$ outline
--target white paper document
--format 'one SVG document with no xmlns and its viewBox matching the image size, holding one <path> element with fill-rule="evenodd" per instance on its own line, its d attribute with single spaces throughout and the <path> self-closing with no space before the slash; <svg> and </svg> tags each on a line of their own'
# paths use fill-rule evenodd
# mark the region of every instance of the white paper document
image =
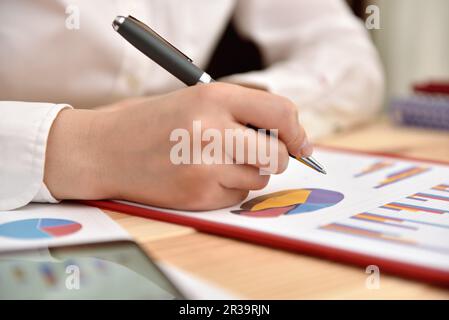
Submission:
<svg viewBox="0 0 449 320">
<path fill-rule="evenodd" d="M 258 231 L 335 248 L 441 270 L 449 271 L 449 166 L 394 158 L 319 149 L 313 155 L 326 169 L 327 175 L 320 174 L 291 159 L 287 171 L 271 178 L 269 185 L 263 190 L 251 193 L 243 203 L 235 207 L 207 212 L 186 212 L 155 208 L 169 214 L 185 216 Z M 147 207 L 139 204 L 130 204 L 134 206 Z"/>
<path fill-rule="evenodd" d="M 104 213 L 99 209 L 79 204 L 69 203 L 63 203 L 61 204 L 31 204 L 17 210 L 0 212 L 0 252 L 42 247 L 71 245 L 106 241 L 130 239 L 130 236 L 123 229 Z"/>
</svg>

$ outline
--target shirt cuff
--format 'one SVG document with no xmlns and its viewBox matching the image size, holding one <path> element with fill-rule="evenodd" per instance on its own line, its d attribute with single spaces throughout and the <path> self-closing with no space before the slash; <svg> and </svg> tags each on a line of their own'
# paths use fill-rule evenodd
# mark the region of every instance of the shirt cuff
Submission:
<svg viewBox="0 0 449 320">
<path fill-rule="evenodd" d="M 41 186 L 38 192 L 34 197 L 31 202 L 50 203 L 59 203 L 60 201 L 54 198 L 48 189 L 44 182 L 42 182 Z"/>
<path fill-rule="evenodd" d="M 2 154 L 0 161 L 0 210 L 12 210 L 23 206 L 33 201 L 57 202 L 43 183 L 45 163 L 45 158 L 48 136 L 52 125 L 59 112 L 65 108 L 73 108 L 65 104 L 37 103 L 25 102 L 3 101 L 0 105 L 2 116 L 0 120 L 0 147 Z"/>
</svg>

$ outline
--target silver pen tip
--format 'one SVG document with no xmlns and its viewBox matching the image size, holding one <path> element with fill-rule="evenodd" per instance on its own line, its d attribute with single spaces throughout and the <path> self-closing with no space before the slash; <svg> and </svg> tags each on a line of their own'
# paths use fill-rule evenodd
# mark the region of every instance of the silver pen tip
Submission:
<svg viewBox="0 0 449 320">
<path fill-rule="evenodd" d="M 318 171 L 324 174 L 328 174 L 327 173 L 324 168 L 316 159 L 311 156 L 307 157 L 307 159 L 312 163 L 314 168 Z"/>
<path fill-rule="evenodd" d="M 321 164 L 318 163 L 313 157 L 309 156 L 310 157 L 296 158 L 296 159 L 305 164 L 311 168 L 323 174 L 327 174 L 327 173 Z"/>
</svg>

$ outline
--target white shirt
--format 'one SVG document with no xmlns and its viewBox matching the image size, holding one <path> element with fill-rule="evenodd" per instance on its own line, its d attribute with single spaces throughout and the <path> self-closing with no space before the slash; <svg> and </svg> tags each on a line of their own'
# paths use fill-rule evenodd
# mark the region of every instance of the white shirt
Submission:
<svg viewBox="0 0 449 320">
<path fill-rule="evenodd" d="M 88 108 L 113 102 L 126 97 L 158 94 L 184 87 L 180 82 L 147 58 L 112 30 L 111 23 L 115 16 L 131 14 L 146 23 L 194 60 L 199 67 L 205 67 L 229 19 L 233 17 L 239 32 L 254 41 L 260 47 L 267 69 L 232 76 L 225 80 L 261 86 L 272 92 L 289 97 L 298 105 L 301 121 L 312 138 L 359 122 L 369 117 L 381 106 L 383 79 L 378 57 L 361 22 L 356 19 L 341 0 L 328 0 L 108 0 L 1 0 L 0 8 L 0 210 L 14 209 L 33 201 L 55 201 L 43 183 L 46 142 L 51 125 L 60 109 L 65 107 Z"/>
</svg>

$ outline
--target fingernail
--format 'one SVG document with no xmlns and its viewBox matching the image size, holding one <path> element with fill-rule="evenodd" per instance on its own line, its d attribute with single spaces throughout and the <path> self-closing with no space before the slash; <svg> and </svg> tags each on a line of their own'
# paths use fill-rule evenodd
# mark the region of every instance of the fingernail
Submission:
<svg viewBox="0 0 449 320">
<path fill-rule="evenodd" d="M 313 147 L 312 144 L 310 144 L 307 137 L 304 140 L 304 141 L 300 148 L 300 152 L 302 157 L 306 157 L 311 156 L 313 151 Z"/>
</svg>

